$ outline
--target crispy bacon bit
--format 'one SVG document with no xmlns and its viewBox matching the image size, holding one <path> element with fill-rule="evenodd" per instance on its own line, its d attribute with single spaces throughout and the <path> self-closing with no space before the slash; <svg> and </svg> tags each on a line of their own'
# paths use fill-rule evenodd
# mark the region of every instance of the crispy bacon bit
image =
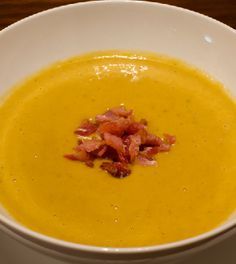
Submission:
<svg viewBox="0 0 236 264">
<path fill-rule="evenodd" d="M 131 173 L 131 171 L 126 164 L 119 162 L 103 162 L 100 167 L 101 167 L 101 169 L 105 170 L 113 176 L 117 178 L 123 178 L 127 176 Z"/>
<path fill-rule="evenodd" d="M 141 144 L 141 136 L 137 134 L 135 135 L 131 135 L 129 136 L 130 140 L 130 143 L 128 149 L 129 154 L 131 163 L 133 162 L 138 155 L 139 151 L 139 148 Z"/>
<path fill-rule="evenodd" d="M 114 121 L 106 122 L 101 123 L 98 128 L 98 132 L 101 134 L 108 133 L 119 136 L 122 136 L 126 130 L 127 130 L 130 125 L 130 119 L 120 118 Z"/>
<path fill-rule="evenodd" d="M 94 164 L 92 160 L 89 160 L 84 163 L 87 165 L 87 166 L 92 168 L 93 166 L 94 168 Z"/>
<path fill-rule="evenodd" d="M 145 129 L 140 129 L 136 134 L 140 135 L 141 139 L 141 142 L 143 146 L 146 142 L 147 136 L 148 134 L 146 129 L 144 128 Z"/>
<path fill-rule="evenodd" d="M 109 110 L 117 116 L 122 117 L 127 117 L 131 115 L 132 115 L 133 110 L 128 110 L 123 106 L 119 106 L 121 107 L 111 108 L 113 109 Z"/>
<path fill-rule="evenodd" d="M 81 136 L 89 136 L 94 133 L 97 129 L 97 125 L 90 121 L 91 120 L 85 119 L 87 120 L 84 120 L 80 126 L 80 127 L 77 128 L 74 133 Z"/>
<path fill-rule="evenodd" d="M 157 147 L 159 153 L 160 152 L 166 152 L 170 151 L 171 147 L 171 145 L 170 144 L 162 143 L 161 145 Z"/>
<path fill-rule="evenodd" d="M 80 136 L 76 146 L 74 149 L 76 153 L 65 155 L 64 157 L 70 160 L 84 162 L 87 166 L 92 167 L 94 166 L 93 160 L 98 159 L 106 159 L 111 161 L 103 162 L 99 167 L 113 176 L 119 178 L 125 177 L 131 173 L 131 171 L 128 165 L 137 163 L 144 166 L 152 166 L 156 165 L 155 155 L 161 152 L 166 152 L 170 151 L 172 145 L 176 143 L 176 137 L 165 133 L 163 139 L 148 132 L 147 129 L 148 122 L 144 119 L 142 119 L 138 122 L 134 120 L 133 110 L 127 110 L 124 106 L 108 109 L 105 113 L 95 116 L 95 121 L 91 121 L 91 119 L 84 120 L 80 126 L 74 133 Z"/>
<path fill-rule="evenodd" d="M 83 150 L 78 152 L 77 152 L 73 154 L 70 154 L 64 155 L 65 158 L 76 161 L 86 162 L 90 160 L 92 160 L 92 159 L 90 155 L 90 154 Z"/>
<path fill-rule="evenodd" d="M 140 155 L 142 155 L 142 156 L 147 158 L 151 158 L 159 152 L 159 147 L 145 147 L 141 152 L 140 150 Z"/>
<path fill-rule="evenodd" d="M 64 155 L 64 157 L 70 160 L 74 161 L 78 161 L 79 160 L 77 156 L 75 155 L 77 154 L 68 154 Z"/>
<path fill-rule="evenodd" d="M 86 139 L 88 140 L 83 140 L 81 144 L 78 145 L 75 149 L 78 151 L 83 150 L 89 153 L 90 152 L 92 152 L 100 148 L 104 143 L 104 141 L 96 139 Z"/>
<path fill-rule="evenodd" d="M 169 145 L 175 144 L 176 140 L 176 137 L 168 134 L 164 134 L 164 137 L 166 141 Z"/>
<path fill-rule="evenodd" d="M 106 145 L 102 146 L 102 148 L 98 151 L 97 155 L 98 157 L 102 157 L 106 152 L 108 147 Z"/>
<path fill-rule="evenodd" d="M 163 143 L 162 139 L 152 134 L 147 134 L 145 145 L 156 146 L 158 146 L 162 144 Z"/>
<path fill-rule="evenodd" d="M 141 155 L 140 154 L 137 158 L 138 165 L 139 164 L 143 166 L 152 166 L 156 165 L 156 161 L 150 158 L 149 160 L 147 157 Z"/>
<path fill-rule="evenodd" d="M 99 124 L 104 122 L 108 122 L 113 121 L 119 119 L 119 117 L 114 113 L 110 110 L 106 111 L 104 114 L 100 115 L 97 115 L 95 118 L 96 122 Z"/>
<path fill-rule="evenodd" d="M 106 144 L 114 149 L 119 153 L 120 153 L 124 152 L 124 148 L 122 139 L 121 138 L 116 136 L 109 133 L 104 133 L 104 139 Z"/>
<path fill-rule="evenodd" d="M 139 132 L 140 130 L 144 130 L 145 129 L 145 125 L 141 123 L 136 122 L 132 122 L 128 127 L 127 129 L 127 133 L 130 134 L 135 134 Z"/>
</svg>

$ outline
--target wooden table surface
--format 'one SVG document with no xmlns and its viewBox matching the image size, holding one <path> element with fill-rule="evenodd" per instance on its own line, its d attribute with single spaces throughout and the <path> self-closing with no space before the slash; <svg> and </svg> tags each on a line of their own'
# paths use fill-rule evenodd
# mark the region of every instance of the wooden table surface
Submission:
<svg viewBox="0 0 236 264">
<path fill-rule="evenodd" d="M 0 0 L 0 30 L 9 25 L 23 18 L 38 12 L 54 7 L 66 4 L 78 2 L 83 2 L 85 1 L 71 0 L 9 0 Z M 162 0 L 158 1 L 151 1 L 156 2 L 166 3 L 186 8 L 205 14 L 225 23 L 229 25 L 234 28 L 236 28 L 236 0 Z"/>
</svg>

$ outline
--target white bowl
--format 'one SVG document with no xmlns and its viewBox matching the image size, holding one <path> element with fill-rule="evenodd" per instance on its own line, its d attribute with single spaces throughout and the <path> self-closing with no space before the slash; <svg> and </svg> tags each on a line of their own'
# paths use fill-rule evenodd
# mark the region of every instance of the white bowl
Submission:
<svg viewBox="0 0 236 264">
<path fill-rule="evenodd" d="M 8 91 L 12 85 L 34 72 L 51 63 L 62 59 L 89 51 L 109 49 L 119 49 L 146 50 L 165 54 L 179 58 L 209 73 L 228 87 L 232 94 L 236 96 L 236 31 L 229 27 L 208 17 L 184 9 L 166 5 L 137 1 L 98 1 L 70 5 L 57 8 L 37 14 L 14 24 L 0 32 L 0 94 Z M 208 245 L 216 242 L 233 233 L 235 229 L 236 219 L 234 217 L 216 229 L 196 237 L 173 243 L 163 245 L 137 248 L 107 248 L 82 245 L 58 240 L 32 231 L 18 223 L 5 214 L 3 209 L 0 213 L 0 226 L 2 230 L 31 247 L 58 258 L 78 263 L 130 263 L 160 263 L 180 260 L 192 252 L 203 249 Z"/>
</svg>

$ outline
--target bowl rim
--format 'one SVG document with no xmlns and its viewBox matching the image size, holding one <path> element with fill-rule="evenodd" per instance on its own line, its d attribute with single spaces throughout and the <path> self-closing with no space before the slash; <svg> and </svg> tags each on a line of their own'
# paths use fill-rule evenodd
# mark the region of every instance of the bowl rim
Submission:
<svg viewBox="0 0 236 264">
<path fill-rule="evenodd" d="M 63 248 L 91 253 L 106 254 L 118 254 L 120 255 L 160 252 L 172 250 L 179 248 L 185 248 L 190 245 L 199 244 L 200 242 L 207 241 L 219 236 L 236 227 L 236 220 L 232 219 L 225 223 L 202 234 L 193 237 L 169 243 L 158 245 L 134 247 L 113 247 L 95 246 L 70 242 L 55 238 L 36 232 L 5 216 L 0 214 L 0 224 L 11 231 L 20 236 L 34 239 L 33 241 L 38 240 L 45 243 Z M 35 18 L 42 17 L 45 15 L 59 11 L 70 9 L 75 7 L 103 5 L 115 5 L 120 4 L 127 5 L 146 5 L 155 7 L 171 9 L 182 14 L 189 14 L 197 18 L 202 19 L 223 29 L 236 35 L 236 30 L 229 26 L 213 18 L 188 9 L 172 5 L 146 1 L 142 0 L 93 0 L 95 1 L 81 2 L 63 5 L 39 12 L 22 19 L 0 30 L 0 37 L 7 32 L 24 24 Z"/>
</svg>

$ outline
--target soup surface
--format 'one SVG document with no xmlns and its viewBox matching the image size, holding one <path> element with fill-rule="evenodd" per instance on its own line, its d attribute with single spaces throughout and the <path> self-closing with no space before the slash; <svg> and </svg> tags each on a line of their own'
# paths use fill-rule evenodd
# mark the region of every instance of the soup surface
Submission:
<svg viewBox="0 0 236 264">
<path fill-rule="evenodd" d="M 236 193 L 236 104 L 224 91 L 222 87 L 202 73 L 174 59 L 143 53 L 133 53 L 113 51 L 94 53 L 60 62 L 38 73 L 18 86 L 4 99 L 0 109 L 0 200 L 6 209 L 16 220 L 34 230 L 50 236 L 69 241 L 92 245 L 121 247 L 153 245 L 176 241 L 194 236 L 210 230 L 225 221 L 235 209 Z M 64 154 L 70 152 L 76 141 L 73 131 L 84 118 L 92 117 L 110 107 L 118 106 L 123 103 L 127 108 L 133 109 L 137 118 L 145 118 L 148 122 L 149 130 L 158 136 L 166 132 L 176 136 L 177 142 L 170 152 L 157 155 L 158 166 L 144 167 L 134 164 L 131 175 L 123 179 L 116 179 L 100 169 L 97 162 L 94 168 L 90 168 L 79 162 L 72 162 L 64 158 Z"/>
</svg>

